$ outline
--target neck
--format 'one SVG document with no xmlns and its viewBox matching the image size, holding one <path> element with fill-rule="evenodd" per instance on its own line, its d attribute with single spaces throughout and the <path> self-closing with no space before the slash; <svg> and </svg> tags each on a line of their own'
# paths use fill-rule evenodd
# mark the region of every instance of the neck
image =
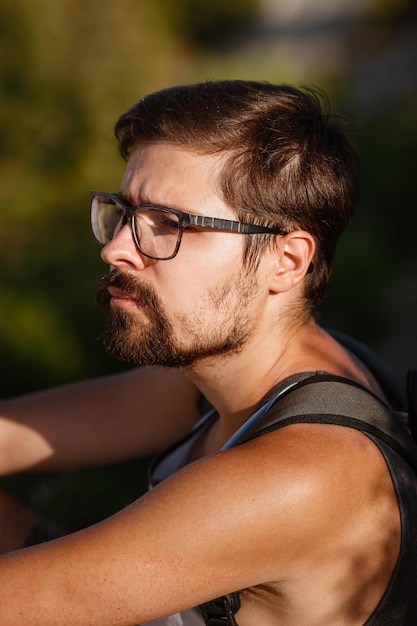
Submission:
<svg viewBox="0 0 417 626">
<path fill-rule="evenodd" d="M 312 321 L 301 329 L 295 329 L 274 340 L 270 336 L 263 344 L 258 341 L 254 349 L 247 345 L 238 355 L 208 360 L 194 365 L 185 372 L 217 410 L 220 418 L 214 434 L 212 449 L 217 449 L 247 420 L 257 407 L 262 399 L 275 385 L 289 376 L 301 372 L 321 370 L 336 374 L 360 383 L 367 387 L 377 394 L 383 396 L 378 384 L 364 365 L 349 353 L 335 340 Z"/>
<path fill-rule="evenodd" d="M 253 412 L 262 399 L 274 385 L 294 373 L 311 369 L 312 339 L 321 330 L 313 322 L 300 329 L 287 330 L 279 336 L 266 335 L 263 341 L 258 338 L 249 342 L 237 354 L 221 355 L 198 361 L 184 371 L 185 375 L 196 385 L 207 399 L 217 410 L 225 437 L 233 433 Z"/>
</svg>

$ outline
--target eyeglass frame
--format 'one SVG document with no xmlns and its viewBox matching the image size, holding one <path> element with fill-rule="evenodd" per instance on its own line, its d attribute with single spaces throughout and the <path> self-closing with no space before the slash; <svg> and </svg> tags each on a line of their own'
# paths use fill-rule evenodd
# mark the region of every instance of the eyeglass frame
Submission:
<svg viewBox="0 0 417 626">
<path fill-rule="evenodd" d="M 162 205 L 151 203 L 143 203 L 136 205 L 131 205 L 123 200 L 119 195 L 108 192 L 100 191 L 90 191 L 90 223 L 93 224 L 92 215 L 93 198 L 98 195 L 106 197 L 119 204 L 123 209 L 123 213 L 120 224 L 122 229 L 129 221 L 134 242 L 139 252 L 148 258 L 155 260 L 169 260 L 175 257 L 178 253 L 182 239 L 183 231 L 190 226 L 196 226 L 208 229 L 243 234 L 276 234 L 284 236 L 288 233 L 277 227 L 257 225 L 244 222 L 206 216 L 197 215 L 188 213 Z M 149 254 L 143 251 L 140 244 L 135 224 L 135 212 L 141 208 L 159 210 L 176 216 L 178 220 L 178 232 L 177 241 L 174 252 L 169 256 L 161 258 Z M 101 245 L 107 245 L 96 237 L 92 227 L 92 233 L 95 240 Z M 108 243 L 114 239 L 112 236 Z"/>
</svg>

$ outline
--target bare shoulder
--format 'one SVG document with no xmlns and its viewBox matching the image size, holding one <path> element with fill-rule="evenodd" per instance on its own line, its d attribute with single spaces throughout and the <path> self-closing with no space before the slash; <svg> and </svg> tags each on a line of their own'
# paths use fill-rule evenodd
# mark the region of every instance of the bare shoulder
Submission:
<svg viewBox="0 0 417 626">
<path fill-rule="evenodd" d="M 160 494 L 164 508 L 180 504 L 187 513 L 190 530 L 198 526 L 200 539 L 207 532 L 201 549 L 206 565 L 215 568 L 220 553 L 227 560 L 246 564 L 240 573 L 236 572 L 238 588 L 273 581 L 287 581 L 302 566 L 307 568 L 351 549 L 368 553 L 370 544 L 378 537 L 377 542 L 385 543 L 399 532 L 399 518 L 395 494 L 387 467 L 379 450 L 369 438 L 354 430 L 338 426 L 301 424 L 290 426 L 237 447 L 205 458 L 185 468 L 169 479 Z M 204 530 L 200 524 L 204 517 Z"/>
<path fill-rule="evenodd" d="M 264 622 L 258 616 L 264 611 L 266 624 L 277 623 L 277 616 L 292 615 L 292 621 L 282 623 L 347 624 L 364 623 L 384 593 L 398 557 L 400 540 L 399 513 L 394 489 L 382 454 L 369 438 L 355 430 L 333 425 L 297 424 L 272 433 L 237 447 L 202 459 L 173 476 L 154 496 L 159 499 L 157 519 L 162 519 L 163 511 L 175 511 L 175 545 L 181 544 L 181 559 L 194 558 L 193 575 L 211 583 L 197 596 L 198 602 L 239 589 L 245 589 L 239 620 L 241 626 Z M 345 614 L 347 608 L 358 612 L 357 623 Z M 165 535 L 165 530 L 154 536 Z"/>
<path fill-rule="evenodd" d="M 368 511 L 375 507 L 376 499 L 380 504 L 382 499 L 392 500 L 395 496 L 389 472 L 381 452 L 372 440 L 365 435 L 353 429 L 330 424 L 295 424 L 256 439 L 236 449 L 236 453 L 242 456 L 242 460 L 248 468 L 247 480 L 271 495 L 277 485 L 281 500 L 284 495 L 291 500 L 295 519 L 302 519 L 303 506 L 308 508 L 310 523 L 318 516 L 320 532 L 324 529 L 323 520 L 327 513 L 337 516 L 327 522 L 329 526 L 335 526 L 335 521 L 352 520 L 363 510 Z"/>
<path fill-rule="evenodd" d="M 363 624 L 374 610 L 387 588 L 398 558 L 400 546 L 400 519 L 396 496 L 388 469 L 381 453 L 372 440 L 355 430 L 333 425 L 298 424 L 275 432 L 244 445 L 235 452 L 246 465 L 245 480 L 246 495 L 256 510 L 257 533 L 250 538 L 252 548 L 264 556 L 259 573 L 263 570 L 264 580 L 242 593 L 242 606 L 239 624 L 252 624 L 255 616 L 264 613 L 266 624 L 273 623 L 280 611 L 292 617 L 288 623 Z"/>
<path fill-rule="evenodd" d="M 383 593 L 394 565 L 398 548 L 398 515 L 393 490 L 381 455 L 372 442 L 359 433 L 337 426 L 303 424 L 290 426 L 235 448 L 204 457 L 174 474 L 149 493 L 104 522 L 54 543 L 47 548 L 41 546 L 0 564 L 0 583 L 10 598 L 21 578 L 13 576 L 21 565 L 32 568 L 33 574 L 25 589 L 28 604 L 44 615 L 64 613 L 69 602 L 76 607 L 78 623 L 141 623 L 194 606 L 223 594 L 242 589 L 266 590 L 265 600 L 245 592 L 239 618 L 240 626 L 256 624 L 355 624 L 365 622 L 328 619 L 328 614 L 341 616 L 344 608 L 361 599 L 361 615 L 369 614 Z M 65 577 L 71 579 L 70 600 L 64 583 L 62 563 L 65 563 Z M 101 581 L 92 587 L 91 580 Z"/>
</svg>

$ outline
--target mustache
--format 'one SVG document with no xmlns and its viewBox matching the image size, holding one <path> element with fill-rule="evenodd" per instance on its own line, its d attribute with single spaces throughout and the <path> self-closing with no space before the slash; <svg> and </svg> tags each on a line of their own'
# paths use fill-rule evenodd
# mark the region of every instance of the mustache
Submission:
<svg viewBox="0 0 417 626">
<path fill-rule="evenodd" d="M 154 289 L 148 285 L 141 283 L 131 276 L 117 270 L 113 270 L 99 280 L 96 291 L 96 303 L 106 311 L 109 311 L 111 296 L 108 290 L 112 286 L 117 288 L 130 297 L 141 302 L 154 311 L 158 311 L 160 305 L 156 293 Z"/>
</svg>

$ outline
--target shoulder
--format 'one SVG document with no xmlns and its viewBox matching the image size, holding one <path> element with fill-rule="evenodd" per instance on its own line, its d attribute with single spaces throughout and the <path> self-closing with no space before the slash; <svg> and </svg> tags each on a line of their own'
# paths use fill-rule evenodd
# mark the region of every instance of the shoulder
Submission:
<svg viewBox="0 0 417 626">
<path fill-rule="evenodd" d="M 313 560 L 336 545 L 346 545 L 354 532 L 361 536 L 361 542 L 385 521 L 396 515 L 397 507 L 391 480 L 382 455 L 371 440 L 357 431 L 339 426 L 301 424 L 287 427 L 232 449 L 212 455 L 192 464 L 171 478 L 163 489 L 169 502 L 182 502 L 183 509 L 187 511 L 191 530 L 198 527 L 203 551 L 208 562 L 219 557 L 242 563 L 252 562 L 252 568 L 245 567 L 241 574 L 252 579 L 239 581 L 243 587 L 270 580 L 284 579 L 307 558 Z"/>
<path fill-rule="evenodd" d="M 352 593 L 361 595 L 364 583 L 374 580 L 382 570 L 389 576 L 395 561 L 398 543 L 391 541 L 397 526 L 395 497 L 383 459 L 375 445 L 364 435 L 340 426 L 300 424 L 287 427 L 237 447 L 205 457 L 183 468 L 137 501 L 109 519 L 56 544 L 52 551 L 38 548 L 35 565 L 52 584 L 64 561 L 84 599 L 85 572 L 91 571 L 92 556 L 102 581 L 93 591 L 94 604 L 112 614 L 115 606 L 130 606 L 137 621 L 147 621 L 237 590 L 266 585 L 280 589 L 289 607 L 299 607 L 300 597 L 308 612 L 317 598 L 327 598 L 337 584 L 338 604 L 350 602 Z M 388 583 L 385 577 L 377 592 Z"/>
</svg>

